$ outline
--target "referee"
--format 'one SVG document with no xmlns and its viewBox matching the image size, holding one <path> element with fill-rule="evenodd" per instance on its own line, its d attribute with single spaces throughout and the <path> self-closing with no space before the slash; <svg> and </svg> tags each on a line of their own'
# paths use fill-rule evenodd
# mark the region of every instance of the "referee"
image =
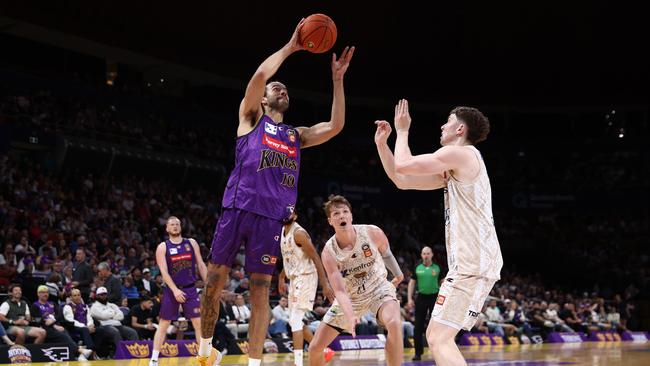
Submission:
<svg viewBox="0 0 650 366">
<path fill-rule="evenodd" d="M 438 264 L 433 263 L 433 253 L 431 248 L 427 246 L 422 249 L 421 253 L 422 263 L 416 266 L 408 285 L 408 307 L 415 305 L 415 324 L 414 331 L 415 355 L 412 361 L 420 361 L 423 351 L 423 338 L 426 327 L 426 320 L 430 315 L 434 307 L 439 288 L 439 282 L 440 268 Z M 416 282 L 418 291 L 417 300 L 414 302 L 413 298 Z"/>
</svg>

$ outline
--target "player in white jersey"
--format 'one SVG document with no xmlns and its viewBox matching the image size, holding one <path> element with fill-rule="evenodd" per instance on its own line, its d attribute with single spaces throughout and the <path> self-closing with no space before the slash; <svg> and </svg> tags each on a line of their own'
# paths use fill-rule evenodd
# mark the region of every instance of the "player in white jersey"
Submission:
<svg viewBox="0 0 650 366">
<path fill-rule="evenodd" d="M 400 100 L 395 109 L 395 127 L 397 134 L 394 157 L 387 144 L 387 139 L 391 132 L 390 124 L 385 121 L 376 121 L 377 127 L 375 141 L 384 169 L 391 180 L 401 189 L 431 190 L 445 188 L 445 226 L 449 271 L 440 289 L 427 331 L 427 340 L 437 365 L 467 365 L 454 340 L 460 328 L 469 329 L 475 324 L 486 298 L 499 277 L 503 262 L 492 216 L 491 189 L 485 165 L 481 155 L 474 145 L 486 139 L 490 128 L 489 121 L 479 110 L 469 107 L 458 107 L 451 111 L 447 121 L 441 128 L 440 142 L 442 147 L 433 153 L 413 156 L 408 145 L 408 135 L 411 122 L 407 100 Z"/>
<path fill-rule="evenodd" d="M 283 267 L 278 279 L 278 287 L 280 294 L 287 295 L 287 287 L 284 279 L 288 277 L 290 282 L 288 291 L 289 309 L 289 322 L 292 332 L 295 366 L 303 366 L 303 339 L 311 342 L 313 335 L 308 327 L 303 324 L 303 318 L 306 312 L 313 310 L 313 306 L 319 281 L 324 296 L 331 301 L 335 300 L 333 291 L 330 286 L 321 261 L 307 231 L 296 222 L 297 216 L 294 212 L 284 226 L 281 236 L 281 251 L 283 259 Z"/>
<path fill-rule="evenodd" d="M 360 317 L 369 312 L 373 313 L 388 332 L 385 349 L 386 361 L 389 366 L 401 365 L 403 350 L 402 328 L 399 304 L 396 299 L 396 287 L 404 278 L 395 258 L 391 252 L 387 237 L 381 229 L 373 225 L 352 225 L 351 204 L 343 196 L 330 196 L 324 207 L 329 223 L 335 230 L 335 235 L 329 239 L 324 248 L 321 257 L 330 282 L 334 290 L 336 299 L 322 320 L 309 347 L 310 366 L 319 366 L 323 364 L 323 357 L 311 357 L 311 355 L 320 355 L 323 349 L 331 343 L 342 330 L 355 335 L 355 327 Z M 392 283 L 387 280 L 387 267 L 394 276 Z"/>
</svg>

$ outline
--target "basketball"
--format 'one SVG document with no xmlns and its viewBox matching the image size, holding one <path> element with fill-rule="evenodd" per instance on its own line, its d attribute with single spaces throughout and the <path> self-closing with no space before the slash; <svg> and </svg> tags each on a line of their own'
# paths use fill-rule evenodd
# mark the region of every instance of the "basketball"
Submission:
<svg viewBox="0 0 650 366">
<path fill-rule="evenodd" d="M 314 53 L 324 53 L 331 49 L 336 41 L 337 35 L 337 29 L 335 24 L 331 18 L 323 14 L 311 14 L 305 21 L 299 32 L 299 40 L 301 45 L 308 51 Z"/>
</svg>

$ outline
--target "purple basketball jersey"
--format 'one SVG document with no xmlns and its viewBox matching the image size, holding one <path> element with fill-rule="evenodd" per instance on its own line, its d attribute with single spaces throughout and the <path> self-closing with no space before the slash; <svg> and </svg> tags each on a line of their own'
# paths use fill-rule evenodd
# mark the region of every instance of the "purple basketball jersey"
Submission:
<svg viewBox="0 0 650 366">
<path fill-rule="evenodd" d="M 166 249 L 166 259 L 168 271 L 174 283 L 179 288 L 183 288 L 189 286 L 193 286 L 197 279 L 195 254 L 191 243 L 188 239 L 183 238 L 180 244 L 175 244 L 168 240 L 165 241 Z"/>
<path fill-rule="evenodd" d="M 276 124 L 268 115 L 263 115 L 256 127 L 249 133 L 237 138 L 235 166 L 231 173 L 225 190 L 222 204 L 223 208 L 236 208 L 252 212 L 256 214 L 278 220 L 282 220 L 288 217 L 295 207 L 300 163 L 300 141 L 297 129 L 281 122 Z"/>
<path fill-rule="evenodd" d="M 44 304 L 40 303 L 40 301 L 36 301 L 33 303 L 35 307 L 39 308 L 41 315 L 42 318 L 46 318 L 50 315 L 54 315 L 54 305 L 52 302 L 48 301 Z"/>
</svg>

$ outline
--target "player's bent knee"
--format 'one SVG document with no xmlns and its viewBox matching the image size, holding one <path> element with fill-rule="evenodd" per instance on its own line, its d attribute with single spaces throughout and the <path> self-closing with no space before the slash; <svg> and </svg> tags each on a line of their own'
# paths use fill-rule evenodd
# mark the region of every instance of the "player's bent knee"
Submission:
<svg viewBox="0 0 650 366">
<path fill-rule="evenodd" d="M 314 355 L 319 354 L 321 354 L 318 352 L 323 352 L 326 346 L 318 344 L 320 342 L 313 342 L 309 344 L 308 350 L 310 355 L 313 353 L 311 352 L 315 352 Z"/>
</svg>

